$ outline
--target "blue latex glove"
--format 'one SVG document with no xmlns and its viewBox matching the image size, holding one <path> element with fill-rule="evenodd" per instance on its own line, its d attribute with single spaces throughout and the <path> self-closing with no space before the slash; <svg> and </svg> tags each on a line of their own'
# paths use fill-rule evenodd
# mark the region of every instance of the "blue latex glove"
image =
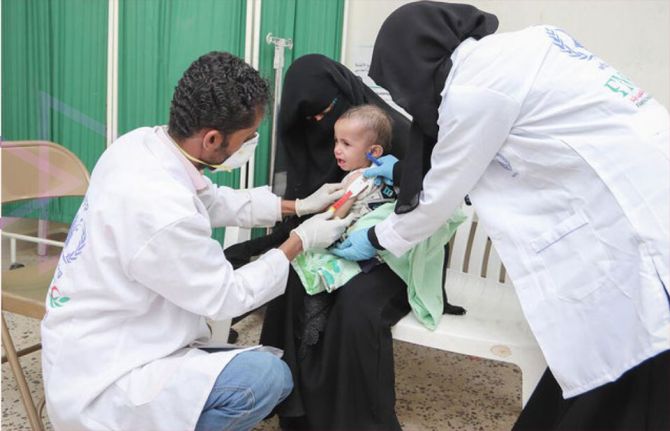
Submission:
<svg viewBox="0 0 670 431">
<path fill-rule="evenodd" d="M 387 155 L 379 158 L 378 161 L 382 164 L 375 166 L 373 166 L 367 169 L 363 172 L 363 176 L 367 178 L 375 177 L 375 185 L 379 185 L 382 180 L 389 185 L 393 185 L 393 167 L 399 161 L 396 157 L 392 155 Z"/>
<path fill-rule="evenodd" d="M 377 251 L 368 239 L 368 229 L 361 229 L 352 233 L 341 243 L 330 248 L 329 251 L 335 255 L 342 258 L 353 261 L 357 261 L 369 259 L 375 255 Z"/>
</svg>

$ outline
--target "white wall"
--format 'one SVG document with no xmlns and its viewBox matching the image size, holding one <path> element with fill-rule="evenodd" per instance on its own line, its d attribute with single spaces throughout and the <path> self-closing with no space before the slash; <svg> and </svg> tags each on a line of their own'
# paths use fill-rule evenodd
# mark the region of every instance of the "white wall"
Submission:
<svg viewBox="0 0 670 431">
<path fill-rule="evenodd" d="M 666 0 L 463 0 L 459 3 L 469 3 L 483 10 L 497 15 L 500 23 L 498 33 L 519 30 L 531 25 L 549 24 L 561 27 L 592 52 L 602 58 L 651 94 L 666 107 L 670 107 L 670 3 Z M 350 68 L 363 74 L 369 60 L 376 35 L 383 21 L 394 9 L 410 1 L 398 0 L 348 0 L 345 32 L 343 62 Z"/>
</svg>

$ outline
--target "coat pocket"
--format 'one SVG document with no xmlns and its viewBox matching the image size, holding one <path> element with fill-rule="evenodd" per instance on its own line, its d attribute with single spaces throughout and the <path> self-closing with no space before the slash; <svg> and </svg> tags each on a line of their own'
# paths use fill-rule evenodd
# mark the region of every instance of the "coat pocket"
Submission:
<svg viewBox="0 0 670 431">
<path fill-rule="evenodd" d="M 610 259 L 605 248 L 594 231 L 583 212 L 579 211 L 531 241 L 530 246 L 540 259 L 543 264 L 547 278 L 545 282 L 549 284 L 549 291 L 553 291 L 556 297 L 570 301 L 580 301 L 595 291 L 604 284 Z"/>
</svg>

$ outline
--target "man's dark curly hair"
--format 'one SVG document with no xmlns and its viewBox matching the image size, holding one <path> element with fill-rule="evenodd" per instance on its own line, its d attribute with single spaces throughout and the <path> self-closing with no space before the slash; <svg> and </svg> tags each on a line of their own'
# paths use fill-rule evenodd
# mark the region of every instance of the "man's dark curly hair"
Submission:
<svg viewBox="0 0 670 431">
<path fill-rule="evenodd" d="M 239 58 L 227 52 L 211 52 L 202 56 L 192 63 L 181 78 L 175 90 L 170 110 L 169 131 L 172 136 L 178 139 L 188 138 L 204 128 L 213 128 L 226 135 L 252 126 L 258 109 L 264 109 L 269 99 L 269 86 L 256 70 Z"/>
</svg>

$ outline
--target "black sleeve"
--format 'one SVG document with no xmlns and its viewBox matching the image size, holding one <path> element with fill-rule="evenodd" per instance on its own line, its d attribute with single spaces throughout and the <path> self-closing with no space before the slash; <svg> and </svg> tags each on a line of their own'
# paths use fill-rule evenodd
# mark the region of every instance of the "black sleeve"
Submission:
<svg viewBox="0 0 670 431">
<path fill-rule="evenodd" d="M 402 175 L 402 162 L 400 159 L 393 167 L 393 174 L 392 172 L 393 180 L 393 184 L 397 186 L 401 185 L 400 184 L 401 179 Z"/>
<path fill-rule="evenodd" d="M 372 228 L 368 229 L 367 236 L 368 234 L 368 239 L 375 249 L 380 250 L 385 250 L 385 249 L 379 242 L 375 232 L 374 225 Z"/>
<path fill-rule="evenodd" d="M 250 259 L 280 245 L 288 239 L 291 230 L 298 226 L 303 219 L 296 217 L 290 217 L 285 220 L 276 224 L 271 233 L 262 237 L 253 239 L 240 243 L 232 245 L 224 250 L 224 254 L 227 260 L 236 268 L 249 263 Z"/>
</svg>

